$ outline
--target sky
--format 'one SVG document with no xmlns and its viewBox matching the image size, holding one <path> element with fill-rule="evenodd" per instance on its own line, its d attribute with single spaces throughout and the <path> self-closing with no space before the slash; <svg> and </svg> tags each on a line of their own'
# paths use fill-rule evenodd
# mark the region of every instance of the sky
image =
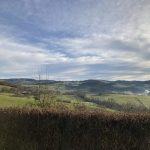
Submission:
<svg viewBox="0 0 150 150">
<path fill-rule="evenodd" d="M 150 0 L 0 0 L 0 78 L 37 78 L 38 73 L 41 72 L 43 79 L 46 71 L 49 75 L 49 79 L 56 80 L 85 80 L 89 79 L 112 80 L 150 80 Z"/>
</svg>

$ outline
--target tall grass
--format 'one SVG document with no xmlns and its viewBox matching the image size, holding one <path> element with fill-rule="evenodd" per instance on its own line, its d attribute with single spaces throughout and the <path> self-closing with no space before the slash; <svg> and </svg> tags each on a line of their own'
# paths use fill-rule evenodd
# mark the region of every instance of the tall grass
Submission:
<svg viewBox="0 0 150 150">
<path fill-rule="evenodd" d="M 26 108 L 22 109 L 8 108 L 6 109 L 0 109 L 0 150 L 146 150 L 150 149 L 150 114 L 135 114 L 103 112 L 98 111 L 96 112 L 85 112 L 87 111 L 79 112 L 72 112 L 60 110 L 48 109 L 28 109 Z"/>
</svg>

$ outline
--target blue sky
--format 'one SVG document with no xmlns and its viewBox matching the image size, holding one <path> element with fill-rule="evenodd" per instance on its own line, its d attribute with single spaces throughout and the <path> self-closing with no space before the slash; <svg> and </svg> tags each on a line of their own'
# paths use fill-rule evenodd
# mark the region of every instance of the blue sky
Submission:
<svg viewBox="0 0 150 150">
<path fill-rule="evenodd" d="M 150 0 L 68 0 L 0 0 L 0 78 L 8 78 L 23 77 L 36 78 L 38 70 L 42 71 L 44 79 L 44 68 L 47 68 L 49 75 L 49 79 L 60 80 L 78 80 L 93 79 L 116 80 L 150 80 Z"/>
</svg>

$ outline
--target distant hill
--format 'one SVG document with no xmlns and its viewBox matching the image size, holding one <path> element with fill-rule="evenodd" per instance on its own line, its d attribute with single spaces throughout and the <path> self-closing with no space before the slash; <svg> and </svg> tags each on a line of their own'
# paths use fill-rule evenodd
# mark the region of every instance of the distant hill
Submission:
<svg viewBox="0 0 150 150">
<path fill-rule="evenodd" d="M 41 83 L 41 84 L 50 83 L 57 82 L 53 80 L 38 80 L 27 78 L 14 78 L 12 79 L 3 79 L 1 80 L 11 84 L 22 84 L 29 85 Z"/>
<path fill-rule="evenodd" d="M 6 79 L 0 80 L 0 82 L 4 82 L 8 84 L 14 84 L 30 85 L 43 84 L 57 84 L 57 85 L 65 87 L 68 90 L 76 90 L 85 92 L 100 93 L 118 93 L 133 94 L 131 93 L 138 94 L 142 94 L 146 92 L 148 95 L 150 92 L 150 80 L 146 81 L 126 81 L 120 80 L 116 81 L 98 80 L 94 80 L 76 81 L 64 81 L 46 80 L 39 80 L 24 78 L 18 78 L 14 79 Z"/>
<path fill-rule="evenodd" d="M 138 94 L 143 93 L 147 90 L 150 91 L 150 81 L 111 81 L 95 80 L 87 80 L 85 81 L 78 86 L 78 89 L 85 89 L 83 90 L 87 89 L 87 91 L 92 92 L 96 92 L 97 94 L 97 92 L 101 93 L 99 92 L 106 93 L 134 93 Z"/>
</svg>

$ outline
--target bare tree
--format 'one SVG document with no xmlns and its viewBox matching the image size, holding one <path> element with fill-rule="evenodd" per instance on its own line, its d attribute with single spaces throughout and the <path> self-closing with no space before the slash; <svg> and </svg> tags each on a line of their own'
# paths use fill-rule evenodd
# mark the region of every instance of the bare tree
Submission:
<svg viewBox="0 0 150 150">
<path fill-rule="evenodd" d="M 35 94 L 35 99 L 38 103 L 39 101 L 40 106 L 42 106 L 42 107 L 48 104 L 48 103 L 55 102 L 56 98 L 57 100 L 58 95 L 61 95 L 58 89 L 57 88 L 55 89 L 50 89 L 49 86 L 49 77 L 48 68 L 46 64 L 44 69 L 42 69 L 38 70 L 38 72 L 36 76 L 37 80 L 38 80 L 37 85 L 38 85 L 37 90 L 37 92 Z"/>
</svg>

